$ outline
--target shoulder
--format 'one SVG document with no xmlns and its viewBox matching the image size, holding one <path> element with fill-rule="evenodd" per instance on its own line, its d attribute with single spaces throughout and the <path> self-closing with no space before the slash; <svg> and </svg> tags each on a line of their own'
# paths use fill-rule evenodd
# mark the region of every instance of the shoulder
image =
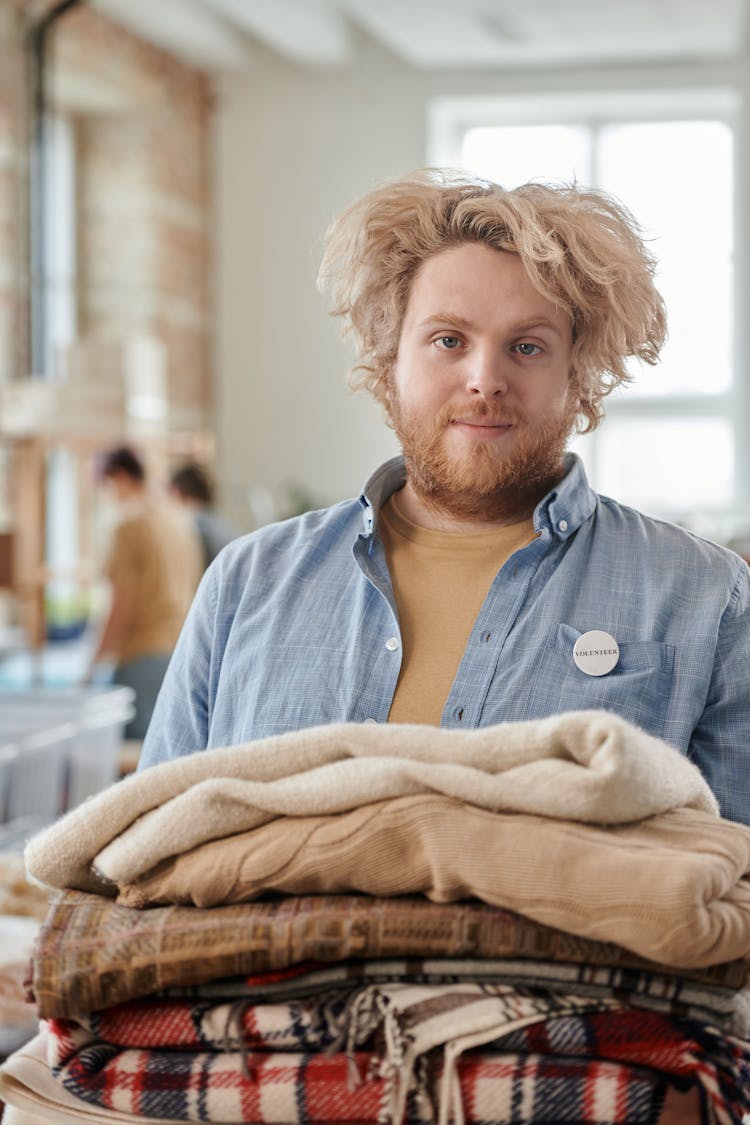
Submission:
<svg viewBox="0 0 750 1125">
<path fill-rule="evenodd" d="M 611 528 L 622 527 L 630 536 L 635 535 L 644 542 L 663 546 L 668 549 L 676 549 L 705 556 L 715 561 L 720 560 L 737 569 L 744 562 L 735 552 L 678 524 L 653 516 L 601 494 L 597 494 L 596 517 Z"/>
<path fill-rule="evenodd" d="M 138 543 L 148 534 L 149 526 L 144 514 L 139 512 L 131 514 L 120 520 L 113 529 L 112 540 L 115 549 L 119 550 Z"/>
<path fill-rule="evenodd" d="M 686 584 L 710 585 L 720 589 L 730 589 L 736 593 L 750 590 L 750 568 L 743 558 L 730 549 L 674 523 L 654 517 L 602 495 L 598 495 L 592 522 L 594 535 L 603 539 L 613 553 L 621 553 L 637 567 L 639 559 L 653 571 L 661 569 L 665 581 L 671 581 L 678 570 Z"/>
<path fill-rule="evenodd" d="M 362 523 L 361 507 L 356 500 L 346 500 L 328 508 L 310 512 L 268 525 L 234 539 L 225 546 L 210 568 L 215 578 L 225 580 L 241 574 L 246 576 L 251 572 L 263 572 L 268 567 L 301 566 L 343 551 L 349 553 Z"/>
</svg>

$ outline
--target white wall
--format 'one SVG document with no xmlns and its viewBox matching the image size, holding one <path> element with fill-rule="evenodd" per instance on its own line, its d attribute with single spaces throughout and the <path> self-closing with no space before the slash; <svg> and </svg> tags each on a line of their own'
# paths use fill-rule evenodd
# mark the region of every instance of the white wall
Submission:
<svg viewBox="0 0 750 1125">
<path fill-rule="evenodd" d="M 245 502 L 249 487 L 269 490 L 283 509 L 285 487 L 292 482 L 303 486 L 322 504 L 357 493 L 375 464 L 395 452 L 395 440 L 367 395 L 348 392 L 344 376 L 352 357 L 314 286 L 326 226 L 347 204 L 376 183 L 411 170 L 426 162 L 426 108 L 432 95 L 527 92 L 570 89 L 608 90 L 745 82 L 745 64 L 555 73 L 415 72 L 365 40 L 359 44 L 356 66 L 330 71 L 295 68 L 266 54 L 252 71 L 225 81 L 217 105 L 217 277 L 218 469 L 225 507 L 246 527 L 254 524 Z"/>
<path fill-rule="evenodd" d="M 301 484 L 324 503 L 357 493 L 374 466 L 395 451 L 395 441 L 378 408 L 365 393 L 354 394 L 346 387 L 346 373 L 354 354 L 341 339 L 338 324 L 327 316 L 325 301 L 315 284 L 325 230 L 336 214 L 374 182 L 391 177 L 423 162 L 423 119 L 419 100 L 400 100 L 396 83 L 378 80 L 371 72 L 319 74 L 268 62 L 261 71 L 235 79 L 224 88 L 218 116 L 218 440 L 218 466 L 226 500 L 238 505 L 246 485 L 267 487 L 281 500 L 287 481 Z"/>
</svg>

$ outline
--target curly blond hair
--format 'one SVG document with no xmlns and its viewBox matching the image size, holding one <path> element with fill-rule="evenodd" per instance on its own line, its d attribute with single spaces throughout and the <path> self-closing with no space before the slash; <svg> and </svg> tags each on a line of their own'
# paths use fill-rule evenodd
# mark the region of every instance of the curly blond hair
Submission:
<svg viewBox="0 0 750 1125">
<path fill-rule="evenodd" d="M 592 431 L 602 418 L 602 398 L 618 385 L 631 379 L 625 361 L 630 356 L 655 364 L 666 335 L 665 305 L 653 282 L 655 259 L 644 243 L 637 221 L 623 205 L 600 190 L 584 190 L 574 185 L 529 183 L 508 191 L 495 183 L 437 169 L 424 169 L 373 190 L 349 207 L 329 229 L 318 285 L 332 295 L 331 315 L 344 318 L 344 331 L 354 335 L 358 360 L 349 377 L 353 386 L 367 388 L 384 404 L 413 278 L 424 260 L 456 244 L 475 242 L 519 254 L 532 284 L 541 294 L 569 313 L 573 326 L 571 381 L 579 400 L 579 431 Z"/>
</svg>

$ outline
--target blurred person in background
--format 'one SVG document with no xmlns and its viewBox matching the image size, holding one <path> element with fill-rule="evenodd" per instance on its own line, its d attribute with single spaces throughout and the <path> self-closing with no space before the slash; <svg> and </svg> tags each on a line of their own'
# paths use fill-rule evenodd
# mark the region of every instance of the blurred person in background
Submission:
<svg viewBox="0 0 750 1125">
<path fill-rule="evenodd" d="M 171 474 L 169 487 L 170 495 L 187 509 L 194 523 L 203 553 L 204 570 L 209 565 L 224 546 L 239 535 L 239 531 L 231 525 L 224 518 L 214 507 L 214 489 L 213 484 L 206 470 L 199 463 L 189 462 L 175 469 Z"/>
<path fill-rule="evenodd" d="M 96 673 L 105 665 L 113 666 L 112 682 L 135 689 L 135 715 L 124 732 L 127 739 L 143 739 L 166 669 L 202 572 L 200 545 L 190 522 L 171 504 L 156 499 L 148 489 L 144 465 L 133 449 L 118 447 L 103 453 L 97 468 L 97 479 L 117 508 L 118 518 L 104 570 L 111 587 L 110 607 L 91 662 L 88 679 L 100 678 Z"/>
</svg>

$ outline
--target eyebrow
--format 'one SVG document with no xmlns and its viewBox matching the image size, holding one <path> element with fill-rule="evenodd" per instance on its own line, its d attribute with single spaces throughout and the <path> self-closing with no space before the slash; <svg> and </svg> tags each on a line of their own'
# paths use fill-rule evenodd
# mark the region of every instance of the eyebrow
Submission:
<svg viewBox="0 0 750 1125">
<path fill-rule="evenodd" d="M 434 325 L 450 323 L 450 324 L 460 328 L 472 328 L 473 322 L 456 314 L 448 312 L 439 312 L 430 315 L 422 320 L 417 327 L 422 328 Z"/>
<path fill-rule="evenodd" d="M 544 328 L 549 330 L 559 336 L 563 335 L 559 327 L 547 317 L 534 317 L 519 323 L 516 327 L 517 333 L 525 333 L 537 328 Z"/>
<path fill-rule="evenodd" d="M 474 322 L 457 314 L 445 311 L 431 314 L 418 323 L 418 328 L 449 324 L 454 325 L 458 328 L 469 329 L 474 326 Z M 563 334 L 558 326 L 546 317 L 531 317 L 514 325 L 514 334 L 523 334 L 537 328 L 546 328 L 561 338 Z"/>
</svg>

